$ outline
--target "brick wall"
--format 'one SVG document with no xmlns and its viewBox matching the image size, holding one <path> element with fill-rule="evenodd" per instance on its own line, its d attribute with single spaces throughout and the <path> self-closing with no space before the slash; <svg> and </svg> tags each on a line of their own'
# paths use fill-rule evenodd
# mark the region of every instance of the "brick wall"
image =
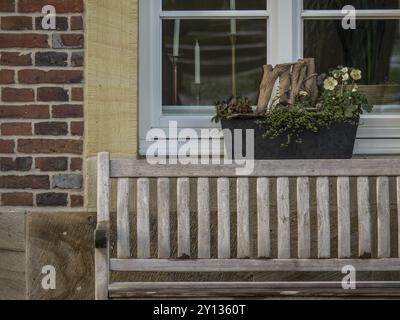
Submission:
<svg viewBox="0 0 400 320">
<path fill-rule="evenodd" d="M 83 0 L 0 0 L 0 190 L 2 207 L 66 207 L 75 208 L 83 206 L 82 166 L 83 136 L 84 127 L 83 122 L 83 41 Z M 57 11 L 57 30 L 42 30 L 42 8 L 46 5 L 53 5 Z"/>
</svg>

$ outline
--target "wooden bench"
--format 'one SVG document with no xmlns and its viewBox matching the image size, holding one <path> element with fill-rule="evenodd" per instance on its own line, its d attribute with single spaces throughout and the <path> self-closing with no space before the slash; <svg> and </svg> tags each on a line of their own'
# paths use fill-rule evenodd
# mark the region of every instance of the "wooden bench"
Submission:
<svg viewBox="0 0 400 320">
<path fill-rule="evenodd" d="M 98 218 L 95 236 L 96 299 L 159 297 L 256 297 L 270 297 L 291 294 L 298 296 L 313 296 L 316 292 L 323 296 L 359 296 L 400 295 L 400 286 L 398 282 L 358 282 L 356 290 L 344 290 L 339 282 L 146 282 L 134 282 L 112 283 L 109 276 L 113 272 L 274 272 L 297 271 L 340 272 L 344 266 L 351 265 L 358 271 L 400 271 L 400 252 L 393 257 L 391 241 L 400 241 L 399 232 L 400 226 L 392 226 L 390 194 L 396 194 L 397 203 L 396 220 L 400 222 L 400 160 L 349 160 L 287 161 L 256 161 L 254 172 L 248 177 L 236 177 L 235 165 L 150 165 L 144 160 L 110 160 L 108 153 L 100 153 L 98 157 Z M 110 257 L 110 179 L 118 179 L 116 251 L 116 257 Z M 191 224 L 195 222 L 190 220 L 190 179 L 196 179 L 197 183 L 197 253 L 195 259 L 191 250 Z M 311 252 L 310 191 L 315 180 L 316 192 L 317 222 L 317 255 L 313 258 Z M 210 178 L 217 178 L 217 234 L 213 237 L 210 230 Z M 151 256 L 150 204 L 157 200 L 157 257 Z M 177 230 L 172 231 L 170 216 L 170 183 L 177 178 Z M 257 210 L 255 228 L 249 227 L 250 207 L 249 184 L 250 178 L 256 179 L 256 193 Z M 351 203 L 357 202 L 357 235 L 358 249 L 355 255 L 351 248 Z M 131 193 L 129 181 L 132 177 L 137 184 L 137 201 L 135 215 L 130 216 L 129 206 Z M 236 179 L 237 197 L 236 208 L 230 208 L 230 179 Z M 337 225 L 337 254 L 333 256 L 331 222 L 334 214 Z M 271 230 L 271 194 L 276 194 L 276 230 Z M 291 210 L 295 209 L 297 253 L 293 254 L 293 237 L 294 231 L 291 227 Z M 171 252 L 171 232 L 177 232 L 177 256 L 173 258 Z M 157 182 L 156 199 L 150 199 L 150 181 L 153 177 Z M 351 179 L 356 179 L 357 199 L 350 199 Z M 371 182 L 376 183 L 376 208 L 371 205 Z M 211 239 L 216 239 L 217 256 L 212 258 Z M 231 219 L 234 211 L 236 216 L 236 232 L 231 233 Z M 335 181 L 337 200 L 331 198 L 331 181 Z M 131 239 L 131 218 L 136 221 L 135 239 Z M 290 195 L 290 182 L 296 179 L 297 192 Z M 271 232 L 276 232 L 277 248 L 272 250 Z M 236 257 L 232 258 L 232 240 L 236 240 Z M 290 208 L 290 198 L 297 200 L 297 208 Z M 394 180 L 397 190 L 389 190 Z M 136 252 L 132 255 L 132 242 L 135 243 Z M 375 216 L 376 230 L 371 230 Z M 271 185 L 277 186 L 272 193 Z"/>
</svg>

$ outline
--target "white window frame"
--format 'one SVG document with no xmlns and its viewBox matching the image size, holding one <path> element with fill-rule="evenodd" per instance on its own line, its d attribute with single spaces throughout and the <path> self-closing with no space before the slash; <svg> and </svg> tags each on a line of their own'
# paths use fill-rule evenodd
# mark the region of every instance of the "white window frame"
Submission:
<svg viewBox="0 0 400 320">
<path fill-rule="evenodd" d="M 162 11 L 162 0 L 139 0 L 139 75 L 138 79 L 139 97 L 138 101 L 139 123 L 139 154 L 144 156 L 150 143 L 146 141 L 146 136 L 149 130 L 155 128 L 163 130 L 168 138 L 177 139 L 168 132 L 169 121 L 177 121 L 179 128 L 192 128 L 199 132 L 204 128 L 219 128 L 219 126 L 211 123 L 211 118 L 214 111 L 213 106 L 199 108 L 195 107 L 179 108 L 184 111 L 182 115 L 163 113 L 162 96 L 162 19 L 227 19 L 231 18 L 266 19 L 267 26 L 267 62 L 273 65 L 289 61 L 294 61 L 303 56 L 303 34 L 304 20 L 341 19 L 345 16 L 341 10 L 303 10 L 301 0 L 267 0 L 267 10 L 255 11 L 251 10 L 223 11 Z M 355 154 L 364 155 L 400 154 L 400 116 L 388 115 L 364 115 L 362 118 L 355 149 Z M 357 10 L 357 19 L 400 19 L 400 10 Z M 211 150 L 213 154 L 222 154 L 222 150 Z M 210 150 L 204 150 L 208 154 Z"/>
</svg>

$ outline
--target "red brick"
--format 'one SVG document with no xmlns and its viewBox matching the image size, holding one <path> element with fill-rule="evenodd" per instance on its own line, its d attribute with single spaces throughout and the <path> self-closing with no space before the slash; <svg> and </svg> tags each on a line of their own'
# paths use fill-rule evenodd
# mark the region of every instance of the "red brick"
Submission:
<svg viewBox="0 0 400 320">
<path fill-rule="evenodd" d="M 48 36 L 46 35 L 31 34 L 21 33 L 9 33 L 5 34 L 0 34 L 0 48 L 48 48 Z"/>
<path fill-rule="evenodd" d="M 0 65 L 13 66 L 31 66 L 32 64 L 32 60 L 31 53 L 26 53 L 26 54 L 18 52 L 2 52 L 1 55 L 0 61 Z"/>
<path fill-rule="evenodd" d="M 50 116 L 49 111 L 49 107 L 44 105 L 18 106 L 4 106 L 0 105 L 0 119 L 48 119 Z"/>
<path fill-rule="evenodd" d="M 0 139 L 0 153 L 6 154 L 10 154 L 15 152 L 14 151 L 15 144 L 13 140 L 4 140 Z"/>
<path fill-rule="evenodd" d="M 72 88 L 72 101 L 83 101 L 84 99 L 84 92 L 83 88 Z"/>
<path fill-rule="evenodd" d="M 82 154 L 83 148 L 83 141 L 79 140 L 57 139 L 58 140 L 46 139 L 19 139 L 17 148 L 18 152 L 25 153 L 30 153 L 35 154 L 39 153 L 66 154 Z"/>
<path fill-rule="evenodd" d="M 8 136 L 13 135 L 32 135 L 32 128 L 30 123 L 3 123 L 1 126 L 1 134 L 4 135 Z"/>
<path fill-rule="evenodd" d="M 54 49 L 71 48 L 73 48 L 78 49 L 83 48 L 84 42 L 84 35 L 82 34 L 53 34 L 52 42 L 53 46 Z"/>
<path fill-rule="evenodd" d="M 7 102 L 30 102 L 34 101 L 34 93 L 33 89 L 29 89 L 9 88 L 2 88 L 2 101 Z"/>
<path fill-rule="evenodd" d="M 83 136 L 84 132 L 84 122 L 71 122 L 71 134 L 77 136 Z"/>
<path fill-rule="evenodd" d="M 38 84 L 43 83 L 56 84 L 60 84 L 81 83 L 83 80 L 83 71 L 77 70 L 52 70 L 48 71 L 38 70 L 20 70 L 18 73 L 18 82 L 25 84 Z"/>
<path fill-rule="evenodd" d="M 75 16 L 71 17 L 71 30 L 83 30 L 83 18 L 80 16 Z"/>
<path fill-rule="evenodd" d="M 8 70 L 2 69 L 4 70 L 0 70 L 0 84 L 13 84 L 15 83 L 14 78 L 14 71 L 12 70 Z"/>
<path fill-rule="evenodd" d="M 3 206 L 33 206 L 33 194 L 31 193 L 19 192 L 15 192 L 13 193 L 3 193 L 1 196 L 1 202 Z"/>
<path fill-rule="evenodd" d="M 70 197 L 71 203 L 71 207 L 83 207 L 84 203 L 84 199 L 83 196 L 77 195 L 71 195 Z"/>
<path fill-rule="evenodd" d="M 15 12 L 15 0 L 0 0 L 0 12 Z"/>
<path fill-rule="evenodd" d="M 32 157 L 18 157 L 14 159 L 15 158 L 7 157 L 1 157 L 0 160 L 0 171 L 24 171 L 22 172 L 30 171 L 32 167 L 33 159 Z"/>
<path fill-rule="evenodd" d="M 18 4 L 18 12 L 41 12 L 43 7 L 47 5 L 51 5 L 55 7 L 57 13 L 82 13 L 84 8 L 83 4 L 83 0 L 20 0 Z"/>
<path fill-rule="evenodd" d="M 66 171 L 68 168 L 68 158 L 64 157 L 43 157 L 39 158 L 36 158 L 35 163 L 35 167 L 41 171 L 46 171 L 50 172 L 57 171 Z"/>
<path fill-rule="evenodd" d="M 61 87 L 47 87 L 45 88 L 38 88 L 37 91 L 37 100 L 46 102 L 51 101 L 60 101 L 64 102 L 69 100 L 69 91 Z"/>
<path fill-rule="evenodd" d="M 83 160 L 80 158 L 72 158 L 71 161 L 70 170 L 73 171 L 82 171 L 83 165 Z"/>
<path fill-rule="evenodd" d="M 31 175 L 29 176 L 3 176 L 0 180 L 0 188 L 9 189 L 49 189 L 50 187 L 49 176 L 37 176 Z"/>
<path fill-rule="evenodd" d="M 59 136 L 67 135 L 68 133 L 68 124 L 65 122 L 46 122 L 42 123 L 37 123 L 34 125 L 34 129 L 35 135 Z"/>
<path fill-rule="evenodd" d="M 7 31 L 14 30 L 18 31 L 25 30 L 32 30 L 33 28 L 32 17 L 22 16 L 9 16 L 5 17 L 1 17 L 1 26 L 2 30 L 9 30 Z"/>
<path fill-rule="evenodd" d="M 53 118 L 83 118 L 83 106 L 79 105 L 54 105 L 52 109 L 52 114 Z"/>
</svg>

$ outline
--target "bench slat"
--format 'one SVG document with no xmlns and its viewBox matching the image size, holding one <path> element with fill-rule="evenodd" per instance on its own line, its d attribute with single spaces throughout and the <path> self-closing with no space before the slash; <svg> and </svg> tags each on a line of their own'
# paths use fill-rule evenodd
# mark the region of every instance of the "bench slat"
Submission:
<svg viewBox="0 0 400 320">
<path fill-rule="evenodd" d="M 230 191 L 229 189 L 230 183 L 228 178 L 219 178 L 217 182 L 218 212 L 218 257 L 221 259 L 227 259 L 231 257 L 230 246 L 230 196 L 229 198 Z"/>
<path fill-rule="evenodd" d="M 177 181 L 177 185 L 178 207 L 177 213 L 178 231 L 178 257 L 190 257 L 190 182 L 189 178 L 179 178 Z"/>
<path fill-rule="evenodd" d="M 303 259 L 309 259 L 311 255 L 311 235 L 310 212 L 310 185 L 309 178 L 305 177 L 297 178 L 297 198 L 298 232 L 298 258 Z"/>
<path fill-rule="evenodd" d="M 338 258 L 351 258 L 351 230 L 350 207 L 350 179 L 347 177 L 339 177 L 337 180 L 337 199 L 338 221 Z"/>
<path fill-rule="evenodd" d="M 258 248 L 257 250 L 259 258 L 271 258 L 271 250 L 270 227 L 270 180 L 267 178 L 258 178 L 257 181 L 257 238 Z"/>
<path fill-rule="evenodd" d="M 150 188 L 149 179 L 145 178 L 141 178 L 137 180 L 137 257 L 143 259 L 150 258 L 150 208 L 149 204 L 150 198 Z"/>
<path fill-rule="evenodd" d="M 400 259 L 386 259 L 381 259 L 261 259 L 257 260 L 243 259 L 215 259 L 207 260 L 203 259 L 195 260 L 186 260 L 188 259 L 176 260 L 148 259 L 125 259 L 121 260 L 115 259 L 111 259 L 111 271 L 154 272 L 185 272 L 189 271 L 194 272 L 262 272 L 266 271 L 279 272 L 288 272 L 292 271 L 307 272 L 341 272 L 344 266 L 352 265 L 358 272 L 371 271 L 398 271 Z"/>
<path fill-rule="evenodd" d="M 359 257 L 370 257 L 372 253 L 371 213 L 370 202 L 370 194 L 369 177 L 358 177 L 357 182 L 358 213 L 358 222 L 359 244 Z"/>
<path fill-rule="evenodd" d="M 275 160 L 255 161 L 255 168 L 249 177 L 312 177 L 325 176 L 334 177 L 343 176 L 347 177 L 368 176 L 399 176 L 400 172 L 400 159 L 353 159 L 351 160 L 315 160 L 311 161 L 307 160 Z M 164 177 L 182 177 L 183 175 L 193 177 L 237 177 L 237 173 L 236 169 L 244 166 L 230 165 L 176 165 L 172 164 L 162 165 L 151 165 L 142 160 L 113 160 L 111 163 L 111 177 L 117 178 L 126 177 L 153 177 L 157 178 Z"/>
<path fill-rule="evenodd" d="M 130 192 L 130 183 L 128 178 L 123 178 L 118 180 L 117 211 L 117 254 L 119 258 L 130 258 L 130 227 L 129 214 Z"/>
<path fill-rule="evenodd" d="M 157 202 L 158 210 L 158 257 L 161 259 L 166 259 L 171 257 L 170 219 L 170 183 L 168 178 L 162 178 L 157 180 L 157 192 L 158 204 Z"/>
<path fill-rule="evenodd" d="M 397 177 L 396 182 L 397 188 L 397 205 L 398 215 L 397 213 L 398 219 L 398 234 L 400 235 L 400 177 Z M 398 238 L 398 257 L 400 257 L 400 236 Z"/>
<path fill-rule="evenodd" d="M 197 186 L 198 216 L 198 259 L 209 259 L 211 256 L 211 240 L 210 207 L 210 201 L 209 178 L 199 178 Z"/>
<path fill-rule="evenodd" d="M 318 228 L 318 257 L 322 259 L 329 258 L 331 254 L 330 224 L 330 210 L 329 177 L 321 177 L 317 179 L 317 206 Z"/>
<path fill-rule="evenodd" d="M 238 178 L 237 181 L 237 258 L 250 258 L 251 253 L 250 236 L 250 223 L 249 200 L 249 178 Z"/>
<path fill-rule="evenodd" d="M 289 189 L 289 178 L 285 177 L 277 178 L 277 196 L 278 218 L 278 259 L 288 259 L 291 257 L 291 253 L 290 238 L 291 240 L 290 231 L 290 212 Z"/>
<path fill-rule="evenodd" d="M 390 219 L 390 213 L 389 190 L 389 177 L 377 177 L 377 201 L 378 229 L 378 258 L 389 258 L 391 254 Z"/>
</svg>

